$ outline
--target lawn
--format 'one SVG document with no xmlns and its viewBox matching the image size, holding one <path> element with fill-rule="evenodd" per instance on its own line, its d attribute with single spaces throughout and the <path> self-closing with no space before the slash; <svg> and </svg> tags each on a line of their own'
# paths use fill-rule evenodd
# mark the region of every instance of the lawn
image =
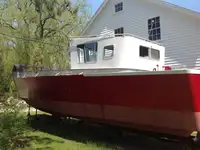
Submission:
<svg viewBox="0 0 200 150">
<path fill-rule="evenodd" d="M 66 120 L 62 121 L 55 120 L 49 114 L 40 113 L 38 120 L 34 119 L 29 123 L 31 128 L 29 132 L 26 133 L 25 140 L 27 144 L 25 148 L 19 150 L 155 150 L 159 149 L 166 150 L 170 149 L 171 150 L 178 150 L 182 146 L 179 144 L 171 143 L 162 141 L 154 138 L 148 138 L 141 135 L 127 136 L 124 137 L 112 127 L 109 127 L 92 125 L 85 127 L 81 124 L 74 121 L 70 123 Z"/>
<path fill-rule="evenodd" d="M 28 138 L 31 139 L 31 143 L 29 143 L 30 145 L 23 149 L 20 150 L 24 150 L 60 150 L 96 150 L 114 150 L 111 148 L 109 148 L 105 146 L 96 144 L 95 143 L 87 142 L 86 143 L 78 142 L 71 140 L 64 139 L 50 134 L 37 131 L 29 134 Z"/>
<path fill-rule="evenodd" d="M 40 117 L 37 121 L 32 115 L 31 118 L 32 118 L 29 124 L 30 128 L 31 127 L 30 131 L 27 131 L 24 141 L 28 144 L 27 145 L 26 147 L 19 150 L 46 150 L 44 149 L 53 150 L 58 150 L 56 149 L 63 150 L 77 150 L 81 149 L 90 150 L 116 150 L 120 149 L 115 143 L 116 137 L 109 137 L 112 135 L 106 134 L 107 130 L 105 128 L 101 128 L 94 126 L 90 126 L 86 128 L 85 128 L 80 124 L 73 120 L 69 123 L 67 120 L 61 121 L 53 119 L 49 114 L 43 113 L 40 112 L 38 116 Z"/>
</svg>

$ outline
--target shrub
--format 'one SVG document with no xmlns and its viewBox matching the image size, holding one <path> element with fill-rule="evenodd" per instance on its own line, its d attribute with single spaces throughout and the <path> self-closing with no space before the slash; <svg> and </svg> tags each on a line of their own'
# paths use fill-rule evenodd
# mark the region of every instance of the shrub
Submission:
<svg viewBox="0 0 200 150">
<path fill-rule="evenodd" d="M 19 105 L 20 101 L 11 97 L 1 102 L 0 111 L 0 149 L 3 150 L 15 149 L 18 147 L 23 147 L 23 142 L 20 141 L 23 139 L 24 132 L 28 129 L 28 125 L 26 123 L 26 119 L 24 115 L 20 110 L 21 110 L 21 106 Z M 5 99 L 4 97 L 3 99 Z"/>
</svg>

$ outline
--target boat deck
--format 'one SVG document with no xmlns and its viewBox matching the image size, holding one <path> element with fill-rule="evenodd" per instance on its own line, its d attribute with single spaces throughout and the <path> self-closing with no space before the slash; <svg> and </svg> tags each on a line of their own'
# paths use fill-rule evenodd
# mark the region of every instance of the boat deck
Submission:
<svg viewBox="0 0 200 150">
<path fill-rule="evenodd" d="M 23 78 L 30 77 L 49 76 L 66 76 L 73 75 L 92 76 L 124 76 L 145 75 L 160 75 L 179 74 L 200 74 L 200 70 L 186 69 L 173 70 L 169 70 L 165 71 L 166 70 L 154 71 L 148 71 L 140 70 L 128 69 L 120 68 L 118 69 L 114 68 L 111 68 L 107 69 L 85 69 L 61 70 L 42 70 L 37 72 L 31 71 L 25 71 L 18 73 L 18 78 L 19 76 Z M 16 73 L 15 71 L 14 73 Z"/>
</svg>

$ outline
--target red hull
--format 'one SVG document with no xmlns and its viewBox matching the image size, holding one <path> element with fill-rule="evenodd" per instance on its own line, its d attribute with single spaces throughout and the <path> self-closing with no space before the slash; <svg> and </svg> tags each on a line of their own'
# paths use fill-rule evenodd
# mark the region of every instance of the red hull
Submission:
<svg viewBox="0 0 200 150">
<path fill-rule="evenodd" d="M 116 76 L 105 76 L 87 77 L 79 75 L 67 76 L 51 76 L 15 79 L 19 90 L 24 88 L 28 89 L 27 102 L 28 103 L 36 108 L 52 113 L 57 113 L 68 116 L 72 116 L 92 119 L 96 121 L 127 126 L 142 130 L 150 130 L 156 132 L 171 134 L 182 136 L 189 136 L 194 131 L 200 131 L 200 75 L 196 74 L 162 74 L 158 75 L 150 75 Z"/>
</svg>

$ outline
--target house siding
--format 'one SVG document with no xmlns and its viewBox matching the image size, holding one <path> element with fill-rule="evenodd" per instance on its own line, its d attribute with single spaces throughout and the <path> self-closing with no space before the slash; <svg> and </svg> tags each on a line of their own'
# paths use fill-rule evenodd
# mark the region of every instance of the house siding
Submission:
<svg viewBox="0 0 200 150">
<path fill-rule="evenodd" d="M 171 9 L 158 4 L 153 3 L 146 0 L 129 0 L 123 1 L 124 5 L 124 10 L 118 13 L 114 14 L 114 4 L 122 1 L 119 0 L 109 0 L 102 12 L 98 15 L 94 21 L 85 33 L 85 35 L 101 35 L 105 33 L 105 29 L 111 33 L 115 29 L 120 27 L 124 27 L 124 32 L 134 34 L 148 39 L 148 25 L 147 23 L 148 19 L 160 16 L 161 28 L 161 40 L 156 42 L 162 43 L 166 47 L 165 62 L 166 65 L 171 65 L 174 67 L 183 67 L 187 68 L 200 69 L 200 19 L 195 17 L 176 10 Z"/>
</svg>

